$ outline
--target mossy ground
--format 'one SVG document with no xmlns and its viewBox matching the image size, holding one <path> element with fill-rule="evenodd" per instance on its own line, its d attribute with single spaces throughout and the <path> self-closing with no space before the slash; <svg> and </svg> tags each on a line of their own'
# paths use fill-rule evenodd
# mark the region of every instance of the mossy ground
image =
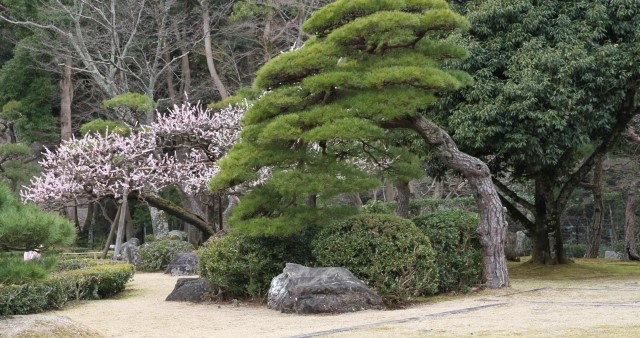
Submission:
<svg viewBox="0 0 640 338">
<path fill-rule="evenodd" d="M 605 259 L 573 259 L 569 264 L 551 265 L 540 265 L 530 263 L 526 257 L 522 262 L 508 262 L 508 269 L 511 280 L 526 280 L 530 279 L 556 281 L 572 281 L 583 280 L 640 277 L 640 262 Z"/>
</svg>

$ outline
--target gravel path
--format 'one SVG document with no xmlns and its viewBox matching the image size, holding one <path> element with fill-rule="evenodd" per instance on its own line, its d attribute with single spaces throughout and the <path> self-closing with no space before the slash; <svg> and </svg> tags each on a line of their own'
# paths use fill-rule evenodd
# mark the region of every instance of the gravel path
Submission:
<svg viewBox="0 0 640 338">
<path fill-rule="evenodd" d="M 635 279 L 620 279 L 571 282 L 548 282 L 513 280 L 511 289 L 496 291 L 484 291 L 452 300 L 422 304 L 402 310 L 386 311 L 368 311 L 338 315 L 309 315 L 303 316 L 284 314 L 259 306 L 241 303 L 237 306 L 230 304 L 200 304 L 165 302 L 164 298 L 171 292 L 177 278 L 158 273 L 137 273 L 125 292 L 116 299 L 81 302 L 47 314 L 69 319 L 83 327 L 88 327 L 107 337 L 340 337 L 415 337 L 506 336 L 549 337 L 640 337 L 640 282 Z"/>
</svg>

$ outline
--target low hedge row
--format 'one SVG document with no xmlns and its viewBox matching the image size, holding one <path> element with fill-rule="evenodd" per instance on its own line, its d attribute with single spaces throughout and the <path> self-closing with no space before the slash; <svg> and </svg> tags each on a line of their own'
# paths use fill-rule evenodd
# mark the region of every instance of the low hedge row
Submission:
<svg viewBox="0 0 640 338">
<path fill-rule="evenodd" d="M 121 264 L 103 264 L 55 273 L 45 280 L 18 285 L 0 285 L 0 315 L 16 315 L 36 313 L 61 308 L 67 301 L 79 299 L 93 299 L 109 297 L 123 291 L 127 282 L 134 276 L 134 265 Z"/>
</svg>

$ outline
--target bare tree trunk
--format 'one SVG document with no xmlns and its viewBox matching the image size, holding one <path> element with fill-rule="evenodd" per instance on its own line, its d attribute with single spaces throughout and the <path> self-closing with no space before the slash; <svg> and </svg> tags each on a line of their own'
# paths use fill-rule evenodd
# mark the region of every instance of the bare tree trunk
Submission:
<svg viewBox="0 0 640 338">
<path fill-rule="evenodd" d="M 635 184 L 632 189 L 629 191 L 625 210 L 625 243 L 624 258 L 628 260 L 630 259 L 637 258 L 638 254 L 636 248 L 636 234 L 635 213 L 636 199 Z"/>
<path fill-rule="evenodd" d="M 475 199 L 480 216 L 480 220 L 477 230 L 484 250 L 483 261 L 483 281 L 488 288 L 501 288 L 509 286 L 509 280 L 504 249 L 505 233 L 507 225 L 502 204 L 492 181 L 490 170 L 484 162 L 459 150 L 451 137 L 440 127 L 420 115 L 398 120 L 381 122 L 381 126 L 387 128 L 404 128 L 411 129 L 418 133 L 441 162 L 449 168 L 457 171 L 466 177 L 469 183 L 475 190 Z"/>
<path fill-rule="evenodd" d="M 602 187 L 602 179 L 604 168 L 603 164 L 605 159 L 601 158 L 597 162 L 593 168 L 594 174 L 592 185 L 590 187 L 592 190 L 594 201 L 594 206 L 592 222 L 588 236 L 588 247 L 583 258 L 597 258 L 599 254 L 599 249 L 600 245 L 602 228 L 604 221 L 604 201 Z"/>
<path fill-rule="evenodd" d="M 122 202 L 120 208 L 120 213 L 118 219 L 118 223 L 116 241 L 113 257 L 114 260 L 119 258 L 125 232 L 126 224 L 126 217 L 128 206 L 128 194 L 129 193 L 125 192 L 122 197 Z"/>
<path fill-rule="evenodd" d="M 213 58 L 213 54 L 211 45 L 210 22 L 210 18 L 209 11 L 208 7 L 201 2 L 202 6 L 202 14 L 204 37 L 205 53 L 207 64 L 211 78 L 214 83 L 216 88 L 219 93 L 221 98 L 224 99 L 228 97 L 228 93 L 216 69 Z"/>
<path fill-rule="evenodd" d="M 186 50 L 183 46 L 183 39 L 182 35 L 179 30 L 175 30 L 175 34 L 177 42 L 180 47 L 180 54 L 184 55 L 181 59 L 181 80 L 180 85 L 179 94 L 182 99 L 182 102 L 186 102 L 188 100 L 188 96 L 191 90 L 191 70 L 188 55 Z"/>
<path fill-rule="evenodd" d="M 396 202 L 395 215 L 405 218 L 409 218 L 409 209 L 410 199 L 411 195 L 408 182 L 397 182 L 395 185 L 397 191 Z"/>
<path fill-rule="evenodd" d="M 64 62 L 63 76 L 60 82 L 61 104 L 60 114 L 61 130 L 61 141 L 68 141 L 72 138 L 71 115 L 71 105 L 73 97 L 73 85 L 71 75 L 72 60 L 70 56 L 66 56 Z"/>
<path fill-rule="evenodd" d="M 167 88 L 167 93 L 171 101 L 172 105 L 177 104 L 177 97 L 174 85 L 173 77 L 173 73 L 171 68 L 169 68 L 164 72 L 166 86 Z M 164 53 L 164 56 L 165 62 L 169 63 L 171 60 L 171 58 L 168 53 Z"/>
</svg>

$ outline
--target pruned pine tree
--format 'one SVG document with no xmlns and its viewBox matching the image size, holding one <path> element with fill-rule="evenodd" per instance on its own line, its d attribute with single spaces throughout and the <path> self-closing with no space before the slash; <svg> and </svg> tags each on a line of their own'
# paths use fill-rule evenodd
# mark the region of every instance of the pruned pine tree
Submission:
<svg viewBox="0 0 640 338">
<path fill-rule="evenodd" d="M 54 213 L 47 213 L 42 211 L 34 204 L 30 204 L 24 205 L 4 184 L 0 184 L 0 252 L 7 251 L 30 251 L 36 249 L 46 249 L 57 246 L 67 246 L 72 244 L 75 239 L 76 234 L 74 225 L 68 220 Z"/>
<path fill-rule="evenodd" d="M 269 167 L 273 175 L 262 187 L 255 189 L 243 199 L 233 216 L 232 225 L 266 233 L 298 230 L 319 220 L 328 214 L 337 215 L 322 209 L 328 204 L 319 204 L 334 194 L 364 188 L 372 183 L 364 171 L 348 162 L 350 157 L 365 142 L 386 141 L 389 129 L 407 129 L 416 132 L 436 157 L 448 167 L 462 173 L 474 188 L 481 219 L 478 229 L 484 248 L 484 280 L 489 288 L 502 288 L 509 284 L 503 249 L 505 222 L 501 203 L 492 183 L 489 169 L 483 162 L 460 151 L 451 137 L 429 118 L 429 107 L 440 93 L 456 90 L 470 82 L 470 76 L 460 71 L 443 69 L 440 65 L 441 60 L 466 57 L 466 51 L 458 46 L 446 43 L 441 38 L 454 31 L 467 29 L 468 22 L 449 8 L 446 1 L 430 0 L 398 1 L 341 0 L 321 8 L 303 25 L 303 29 L 313 36 L 299 49 L 279 55 L 259 70 L 254 86 L 267 92 L 250 108 L 243 121 L 244 127 L 241 140 L 221 163 L 221 172 L 212 180 L 210 187 L 214 190 L 228 187 L 254 177 L 257 169 Z M 341 151 L 347 144 L 349 152 Z"/>
</svg>

